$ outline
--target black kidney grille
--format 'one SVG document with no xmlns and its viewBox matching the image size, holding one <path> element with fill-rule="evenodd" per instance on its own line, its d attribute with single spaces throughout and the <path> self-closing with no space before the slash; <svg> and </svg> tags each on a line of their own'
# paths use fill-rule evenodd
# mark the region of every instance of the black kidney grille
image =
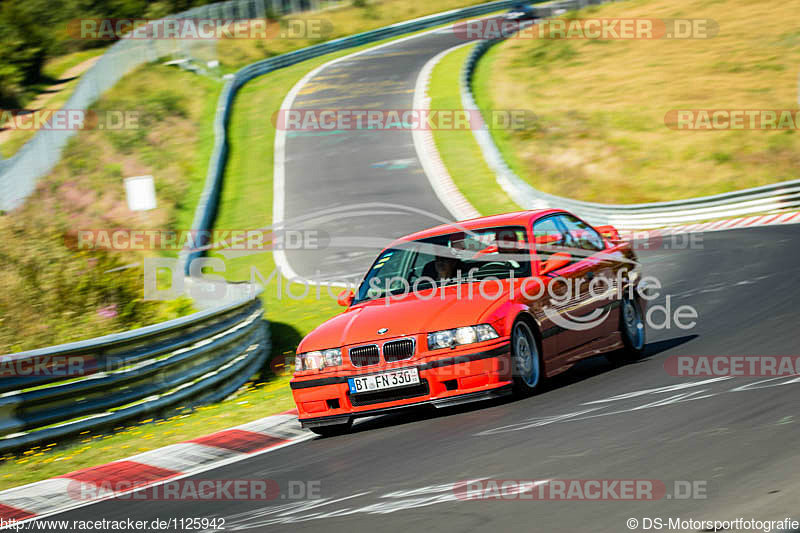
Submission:
<svg viewBox="0 0 800 533">
<path fill-rule="evenodd" d="M 379 360 L 379 351 L 377 345 L 367 345 L 351 348 L 349 350 L 349 355 L 351 363 L 355 366 L 360 367 L 378 364 Z"/>
<path fill-rule="evenodd" d="M 413 339 L 399 339 L 401 340 L 389 341 L 383 345 L 383 354 L 385 362 L 392 362 L 411 358 L 414 354 L 414 343 Z"/>
</svg>

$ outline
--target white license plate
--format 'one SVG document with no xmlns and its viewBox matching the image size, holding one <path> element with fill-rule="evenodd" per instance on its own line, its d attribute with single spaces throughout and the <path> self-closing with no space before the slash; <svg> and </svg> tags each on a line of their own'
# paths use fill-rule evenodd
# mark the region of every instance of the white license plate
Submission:
<svg viewBox="0 0 800 533">
<path fill-rule="evenodd" d="M 382 373 L 348 378 L 348 382 L 350 393 L 352 394 L 403 387 L 420 383 L 418 371 L 416 368 L 406 368 L 400 370 L 384 372 Z"/>
</svg>

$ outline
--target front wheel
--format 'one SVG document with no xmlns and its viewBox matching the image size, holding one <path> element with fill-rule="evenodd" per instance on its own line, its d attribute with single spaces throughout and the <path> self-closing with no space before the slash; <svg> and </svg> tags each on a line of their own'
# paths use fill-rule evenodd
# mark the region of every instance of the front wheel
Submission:
<svg viewBox="0 0 800 533">
<path fill-rule="evenodd" d="M 337 424 L 318 426 L 308 428 L 314 433 L 323 437 L 329 437 L 341 435 L 349 433 L 352 426 L 352 418 L 348 422 L 341 424 Z"/>
<path fill-rule="evenodd" d="M 523 321 L 519 321 L 513 326 L 511 340 L 512 357 L 514 369 L 514 388 L 518 394 L 531 394 L 537 390 L 542 380 L 541 376 L 542 364 L 536 340 L 528 324 Z"/>
<path fill-rule="evenodd" d="M 646 329 L 640 306 L 634 299 L 628 298 L 623 298 L 620 316 L 620 330 L 624 346 L 618 353 L 610 354 L 609 359 L 613 362 L 628 362 L 640 359 L 644 353 L 646 341 Z"/>
</svg>

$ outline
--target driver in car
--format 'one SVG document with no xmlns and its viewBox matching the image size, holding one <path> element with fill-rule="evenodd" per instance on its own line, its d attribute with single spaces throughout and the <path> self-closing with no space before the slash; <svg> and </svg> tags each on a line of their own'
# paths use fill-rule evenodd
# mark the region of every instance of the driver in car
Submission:
<svg viewBox="0 0 800 533">
<path fill-rule="evenodd" d="M 435 258 L 434 265 L 439 280 L 448 280 L 457 277 L 460 263 L 459 259 L 453 256 L 445 256 L 439 255 Z"/>
<path fill-rule="evenodd" d="M 455 256 L 440 252 L 435 256 L 434 260 L 428 263 L 423 270 L 423 276 L 438 281 L 443 281 L 457 278 L 459 269 L 461 268 L 461 261 Z"/>
</svg>

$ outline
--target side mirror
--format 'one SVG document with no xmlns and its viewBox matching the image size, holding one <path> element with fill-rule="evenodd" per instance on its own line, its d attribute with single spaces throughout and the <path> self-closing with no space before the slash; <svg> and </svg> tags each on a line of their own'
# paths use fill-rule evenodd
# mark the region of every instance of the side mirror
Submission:
<svg viewBox="0 0 800 533">
<path fill-rule="evenodd" d="M 604 237 L 612 241 L 619 241 L 620 239 L 619 232 L 614 226 L 610 225 L 604 225 L 600 226 L 596 226 L 595 229 Z"/>
<path fill-rule="evenodd" d="M 337 301 L 338 305 L 345 307 L 349 307 L 353 301 L 355 296 L 353 290 L 346 290 L 341 292 L 338 296 Z"/>
<path fill-rule="evenodd" d="M 559 252 L 550 256 L 548 259 L 540 269 L 539 274 L 542 275 L 555 271 L 567 265 L 571 262 L 571 255 L 567 252 Z"/>
</svg>

